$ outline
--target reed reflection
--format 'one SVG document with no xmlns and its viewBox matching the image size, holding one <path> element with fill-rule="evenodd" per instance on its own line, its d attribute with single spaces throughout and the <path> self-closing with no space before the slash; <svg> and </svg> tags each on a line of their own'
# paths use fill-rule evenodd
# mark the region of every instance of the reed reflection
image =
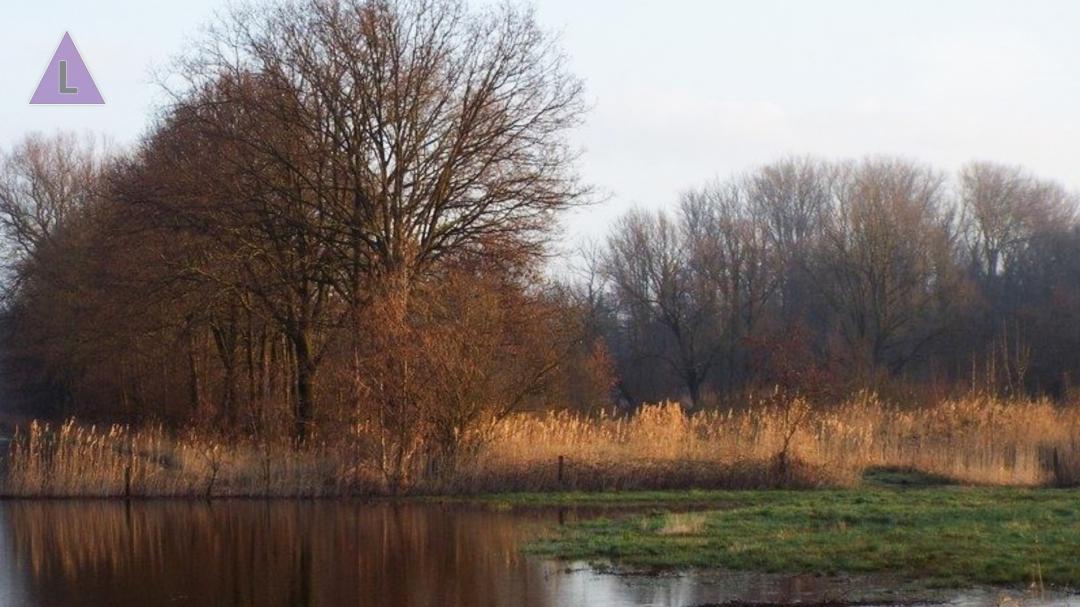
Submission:
<svg viewBox="0 0 1080 607">
<path fill-rule="evenodd" d="M 625 576 L 601 575 L 583 566 L 537 561 L 521 555 L 521 543 L 548 526 L 602 513 L 584 510 L 495 510 L 478 506 L 330 501 L 117 502 L 101 501 L 0 501 L 0 604 L 5 607 L 138 606 L 326 607 L 374 605 L 392 607 L 554 607 L 661 606 L 719 604 L 733 601 L 772 603 L 818 601 L 850 592 L 850 583 L 813 576 L 781 577 L 750 573 Z"/>
<path fill-rule="evenodd" d="M 519 555 L 519 542 L 539 524 L 542 514 L 515 514 L 445 506 L 327 502 L 118 503 L 106 502 L 14 502 L 3 505 L 4 533 L 10 548 L 5 570 L 21 572 L 31 606 L 88 604 L 117 605 L 181 604 L 251 606 L 395 605 L 552 605 L 544 586 L 545 567 Z"/>
</svg>

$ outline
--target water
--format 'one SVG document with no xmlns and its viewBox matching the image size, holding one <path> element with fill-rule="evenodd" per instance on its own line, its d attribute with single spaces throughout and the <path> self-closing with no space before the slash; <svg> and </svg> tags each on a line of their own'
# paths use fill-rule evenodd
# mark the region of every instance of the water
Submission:
<svg viewBox="0 0 1080 607">
<path fill-rule="evenodd" d="M 582 564 L 559 563 L 522 556 L 521 544 L 553 524 L 596 513 L 560 510 L 495 510 L 483 507 L 406 503 L 220 501 L 213 502 L 10 501 L 0 503 L 0 605 L 6 607 L 195 605 L 243 607 L 369 605 L 393 607 L 556 606 L 688 606 L 737 601 L 764 603 L 850 599 L 852 590 L 865 585 L 867 580 L 727 573 L 668 575 L 605 575 Z M 954 604 L 991 604 L 999 600 L 995 592 L 983 591 L 948 597 Z"/>
</svg>

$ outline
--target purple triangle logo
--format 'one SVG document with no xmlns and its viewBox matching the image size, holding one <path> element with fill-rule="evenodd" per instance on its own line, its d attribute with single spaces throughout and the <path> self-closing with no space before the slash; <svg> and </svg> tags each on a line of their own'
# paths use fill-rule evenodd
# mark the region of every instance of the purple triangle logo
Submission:
<svg viewBox="0 0 1080 607">
<path fill-rule="evenodd" d="M 69 34 L 66 31 L 49 64 L 29 104 L 104 104 L 104 101 L 93 80 L 85 64 Z"/>
</svg>

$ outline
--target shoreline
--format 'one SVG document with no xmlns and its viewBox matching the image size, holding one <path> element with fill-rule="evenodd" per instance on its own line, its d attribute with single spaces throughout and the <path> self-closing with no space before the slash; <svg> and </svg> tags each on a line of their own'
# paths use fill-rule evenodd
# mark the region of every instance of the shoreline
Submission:
<svg viewBox="0 0 1080 607">
<path fill-rule="evenodd" d="M 1073 593 L 1080 588 L 1080 562 L 1074 557 L 1080 540 L 1080 489 L 945 486 L 867 486 L 833 489 L 700 490 L 608 492 L 493 493 L 465 496 L 444 495 L 297 497 L 215 497 L 208 499 L 184 497 L 0 497 L 0 509 L 6 505 L 113 504 L 120 509 L 174 504 L 210 509 L 238 504 L 263 503 L 276 506 L 334 504 L 474 509 L 501 512 L 559 511 L 558 524 L 553 522 L 518 548 L 522 555 L 562 562 L 585 562 L 599 573 L 654 572 L 685 574 L 719 571 L 818 576 L 895 574 L 900 583 L 952 589 L 983 587 L 1020 589 L 1036 583 L 1048 591 Z M 563 521 L 562 511 L 588 510 L 588 514 Z"/>
<path fill-rule="evenodd" d="M 1079 490 L 935 487 L 914 489 L 879 488 L 831 491 L 793 491 L 732 493 L 723 507 L 679 513 L 660 507 L 642 515 L 619 519 L 595 519 L 557 527 L 549 536 L 531 543 L 526 549 L 536 556 L 590 562 L 612 561 L 622 566 L 677 570 L 726 569 L 749 571 L 817 574 L 893 572 L 903 579 L 922 581 L 944 587 L 1035 585 L 1073 590 L 1080 588 L 1080 499 Z"/>
<path fill-rule="evenodd" d="M 614 506 L 659 506 L 697 504 L 707 506 L 716 502 L 740 502 L 746 496 L 835 495 L 893 493 L 960 492 L 985 493 L 1075 493 L 1080 497 L 1080 488 L 1045 486 L 1010 486 L 943 483 L 917 486 L 864 484 L 852 487 L 778 488 L 695 488 L 652 490 L 570 490 L 490 492 L 471 494 L 441 493 L 421 493 L 396 495 L 374 494 L 310 495 L 213 495 L 208 497 L 195 495 L 10 495 L 0 494 L 0 502 L 29 501 L 88 501 L 143 502 L 166 501 L 182 502 L 269 501 L 322 501 L 449 503 L 466 503 L 537 507 Z"/>
</svg>

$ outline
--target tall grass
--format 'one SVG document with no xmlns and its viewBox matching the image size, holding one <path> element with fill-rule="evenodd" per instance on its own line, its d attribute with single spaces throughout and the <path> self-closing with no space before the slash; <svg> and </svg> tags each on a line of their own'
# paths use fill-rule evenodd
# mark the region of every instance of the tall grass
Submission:
<svg viewBox="0 0 1080 607">
<path fill-rule="evenodd" d="M 470 469 L 480 487 L 494 474 L 516 489 L 550 489 L 556 484 L 554 463 L 561 454 L 567 458 L 563 482 L 573 489 L 692 486 L 697 478 L 737 486 L 813 485 L 848 486 L 858 483 L 866 470 L 879 467 L 909 468 L 972 484 L 1030 486 L 1072 483 L 1079 479 L 1077 438 L 1080 434 L 1080 410 L 1042 401 L 1011 402 L 980 396 L 942 402 L 929 408 L 907 409 L 887 405 L 871 395 L 863 395 L 834 408 L 800 411 L 800 403 L 784 403 L 739 411 L 705 412 L 685 416 L 677 405 L 667 404 L 643 408 L 636 416 L 592 419 L 565 413 L 516 418 L 500 425 L 490 446 Z M 778 455 L 786 452 L 792 463 L 786 477 L 776 467 Z"/>
<path fill-rule="evenodd" d="M 670 403 L 644 407 L 632 416 L 588 416 L 566 412 L 513 415 L 491 425 L 481 446 L 460 458 L 453 467 L 429 465 L 416 473 L 410 491 L 421 493 L 465 493 L 511 491 L 851 486 L 857 484 L 868 469 L 882 467 L 907 468 L 974 484 L 1022 486 L 1070 485 L 1080 481 L 1080 410 L 1044 401 L 1007 401 L 978 395 L 914 410 L 891 406 L 870 395 L 862 395 L 834 408 L 812 409 L 799 400 L 733 410 L 685 414 L 679 405 Z M 387 488 L 356 434 L 295 449 L 286 442 L 224 441 L 192 433 L 173 435 L 160 427 L 84 426 L 70 420 L 57 428 L 36 421 L 20 431 L 11 443 L 1 492 L 11 496 L 328 496 L 380 494 Z"/>
<path fill-rule="evenodd" d="M 18 431 L 12 440 L 0 486 L 6 496 L 72 497 L 173 496 L 198 497 L 225 496 L 292 496 L 303 497 L 334 496 L 373 491 L 358 472 L 355 460 L 323 444 L 295 450 L 286 442 L 266 442 L 247 440 L 225 441 L 191 432 L 175 436 L 159 426 L 136 428 L 119 425 L 106 427 L 84 426 L 70 420 L 57 427 L 37 421 Z"/>
</svg>

